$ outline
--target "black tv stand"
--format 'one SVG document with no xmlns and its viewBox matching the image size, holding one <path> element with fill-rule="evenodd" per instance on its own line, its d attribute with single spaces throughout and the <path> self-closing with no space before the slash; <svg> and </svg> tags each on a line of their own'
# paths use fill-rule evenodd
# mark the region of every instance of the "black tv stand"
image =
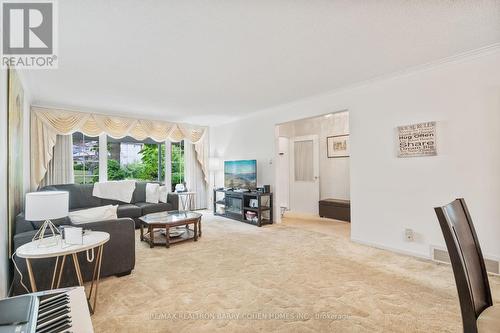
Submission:
<svg viewBox="0 0 500 333">
<path fill-rule="evenodd" d="M 232 190 L 214 189 L 213 194 L 214 201 L 213 206 L 214 215 L 221 216 L 247 223 L 259 226 L 273 223 L 273 193 L 265 193 L 256 191 L 240 192 Z M 256 215 L 254 219 L 249 220 L 246 216 L 246 212 L 254 212 Z M 253 208 L 249 202 L 256 200 L 257 204 Z"/>
</svg>

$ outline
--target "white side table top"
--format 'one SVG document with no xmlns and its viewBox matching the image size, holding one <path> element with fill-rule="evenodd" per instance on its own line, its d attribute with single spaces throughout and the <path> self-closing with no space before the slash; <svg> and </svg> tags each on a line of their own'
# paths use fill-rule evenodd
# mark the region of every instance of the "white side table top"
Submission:
<svg viewBox="0 0 500 333">
<path fill-rule="evenodd" d="M 185 195 L 194 195 L 197 193 L 195 192 L 175 192 L 176 194 L 180 196 Z"/>
<path fill-rule="evenodd" d="M 58 235 L 59 239 L 57 245 L 49 247 L 39 247 L 39 241 L 33 241 L 23 245 L 17 249 L 16 254 L 19 257 L 28 259 L 47 258 L 67 255 L 84 251 L 97 247 L 104 244 L 110 240 L 110 236 L 107 232 L 93 231 L 89 231 L 83 237 L 83 243 L 79 245 L 65 245 Z"/>
</svg>

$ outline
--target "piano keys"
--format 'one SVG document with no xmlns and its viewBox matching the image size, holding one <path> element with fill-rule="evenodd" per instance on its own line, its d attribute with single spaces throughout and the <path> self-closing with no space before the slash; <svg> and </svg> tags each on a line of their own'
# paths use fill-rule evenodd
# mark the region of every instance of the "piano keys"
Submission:
<svg viewBox="0 0 500 333">
<path fill-rule="evenodd" d="M 75 287 L 34 293 L 19 296 L 2 300 L 0 300 L 0 309 L 2 309 L 2 313 L 0 313 L 0 333 L 63 333 L 67 332 L 80 333 L 93 333 L 93 331 L 87 299 L 83 287 Z M 6 313 L 11 310 L 17 313 Z M 4 307 L 7 311 L 3 311 Z"/>
</svg>

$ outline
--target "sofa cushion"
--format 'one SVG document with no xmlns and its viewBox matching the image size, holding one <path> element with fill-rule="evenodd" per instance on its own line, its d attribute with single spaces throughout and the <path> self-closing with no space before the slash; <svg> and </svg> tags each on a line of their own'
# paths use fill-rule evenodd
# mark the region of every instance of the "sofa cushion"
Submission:
<svg viewBox="0 0 500 333">
<path fill-rule="evenodd" d="M 35 230 L 30 230 L 32 231 L 21 232 L 16 234 L 13 238 L 13 242 L 14 250 L 27 243 L 31 242 L 37 231 Z"/>
<path fill-rule="evenodd" d="M 145 215 L 164 211 L 168 211 L 172 210 L 172 205 L 169 203 L 154 203 L 140 202 L 135 204 L 138 206 L 142 209 L 142 215 Z"/>
<path fill-rule="evenodd" d="M 132 203 L 142 202 L 146 202 L 146 193 L 145 195 L 146 188 L 146 182 L 136 182 L 136 186 L 135 190 L 133 194 Z"/>
<path fill-rule="evenodd" d="M 125 218 L 123 217 L 133 218 L 137 218 L 142 216 L 142 209 L 136 205 L 132 204 L 122 204 L 118 206 L 117 214 L 119 218 Z"/>
<path fill-rule="evenodd" d="M 34 230 L 34 228 L 31 222 L 25 220 L 24 214 L 23 212 L 19 214 L 18 214 L 15 219 L 15 234 Z"/>
<path fill-rule="evenodd" d="M 172 206 L 172 210 L 179 210 L 179 197 L 177 193 L 168 193 L 167 196 L 167 203 L 171 204 Z"/>
<path fill-rule="evenodd" d="M 98 221 L 110 220 L 117 219 L 117 206 L 109 205 L 103 206 L 90 208 L 86 209 L 76 210 L 69 213 L 69 217 L 72 223 L 76 225 L 86 223 Z"/>
<path fill-rule="evenodd" d="M 56 219 L 52 219 L 51 222 L 56 226 L 64 225 L 68 225 L 71 224 L 69 217 L 62 217 L 64 218 Z M 45 221 L 30 221 L 30 222 L 32 225 L 34 230 L 38 230 L 42 226 Z"/>
<path fill-rule="evenodd" d="M 53 185 L 45 187 L 40 190 L 45 191 L 65 191 L 69 192 L 69 209 L 71 210 L 81 208 L 97 207 L 102 205 L 101 199 L 93 196 L 93 184 L 66 184 L 64 185 Z"/>
<path fill-rule="evenodd" d="M 149 203 L 158 203 L 159 201 L 159 191 L 160 185 L 156 183 L 147 183 L 146 186 L 146 202 Z"/>
<path fill-rule="evenodd" d="M 101 199 L 102 203 L 102 205 L 120 205 L 127 204 L 129 203 L 122 202 L 117 200 L 107 199 Z"/>
<path fill-rule="evenodd" d="M 146 202 L 146 186 L 148 183 L 157 184 L 161 184 L 158 182 L 154 181 L 151 181 L 147 182 L 136 182 L 136 186 L 135 190 L 133 194 L 132 201 L 131 203 Z"/>
<path fill-rule="evenodd" d="M 24 213 L 21 213 L 16 216 L 15 221 L 15 234 L 30 231 L 37 230 L 43 225 L 44 221 L 31 221 L 25 220 Z M 65 217 L 64 218 L 56 219 L 52 219 L 51 222 L 55 225 L 57 226 L 62 225 L 69 225 L 70 223 L 69 218 Z"/>
<path fill-rule="evenodd" d="M 167 203 L 168 201 L 168 187 L 164 185 L 159 187 L 159 201 L 163 203 Z"/>
</svg>

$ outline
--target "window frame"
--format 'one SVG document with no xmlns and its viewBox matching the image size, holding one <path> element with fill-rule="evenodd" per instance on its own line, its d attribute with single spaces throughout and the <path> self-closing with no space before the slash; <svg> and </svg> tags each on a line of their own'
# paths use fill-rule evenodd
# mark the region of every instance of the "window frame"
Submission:
<svg viewBox="0 0 500 333">
<path fill-rule="evenodd" d="M 185 182 L 185 147 L 184 140 L 177 142 L 172 142 L 170 151 L 171 155 L 171 183 L 172 191 L 174 191 L 176 185 Z M 174 149 L 179 150 L 181 158 L 180 161 L 174 161 Z M 175 171 L 174 164 L 178 165 L 178 171 Z"/>
<path fill-rule="evenodd" d="M 164 163 L 166 147 L 165 142 L 157 142 L 153 140 L 137 140 L 131 137 L 126 137 L 118 139 L 111 138 L 107 135 L 107 157 L 106 174 L 108 179 L 113 180 L 131 179 L 132 180 L 148 182 L 158 182 L 162 183 L 165 182 L 165 170 Z M 151 166 L 151 164 L 143 160 L 144 156 L 142 153 L 144 150 L 146 145 L 156 147 L 156 158 L 155 168 L 156 176 L 153 178 L 142 177 L 138 174 L 130 176 L 128 173 L 134 173 L 133 169 L 128 168 L 128 166 L 136 165 L 142 168 L 146 166 Z M 121 158 L 123 146 L 124 144 L 135 145 L 141 145 L 141 149 L 136 153 L 137 157 L 133 163 L 122 164 Z M 120 178 L 110 177 L 109 160 L 117 161 L 119 165 L 119 169 L 125 174 L 124 178 Z M 115 158 L 111 158 L 112 144 L 118 144 L 118 155 L 119 161 Z M 135 170 L 135 172 L 143 173 L 147 171 L 143 169 L 142 170 Z"/>
<path fill-rule="evenodd" d="M 74 183 L 77 184 L 93 184 L 99 181 L 99 170 L 101 166 L 100 159 L 100 141 L 99 137 L 92 137 L 87 135 L 82 132 L 75 132 L 71 134 L 73 139 L 72 152 L 73 163 Z M 87 153 L 83 150 L 79 152 L 75 153 L 75 149 L 78 145 L 75 145 L 75 135 L 81 135 L 81 141 L 80 139 L 81 146 L 85 146 L 86 142 L 94 141 L 98 143 L 88 150 L 95 149 L 96 153 L 93 158 L 90 162 L 96 164 L 97 168 L 92 170 L 92 175 L 86 175 L 87 166 L 89 155 L 85 156 L 84 154 L 82 157 L 82 170 L 74 168 L 79 164 L 75 162 L 75 154 L 83 154 Z M 78 179 L 83 179 L 83 183 L 76 180 Z M 80 171 L 83 171 L 83 173 L 79 174 Z M 97 170 L 97 173 L 94 171 Z"/>
</svg>

